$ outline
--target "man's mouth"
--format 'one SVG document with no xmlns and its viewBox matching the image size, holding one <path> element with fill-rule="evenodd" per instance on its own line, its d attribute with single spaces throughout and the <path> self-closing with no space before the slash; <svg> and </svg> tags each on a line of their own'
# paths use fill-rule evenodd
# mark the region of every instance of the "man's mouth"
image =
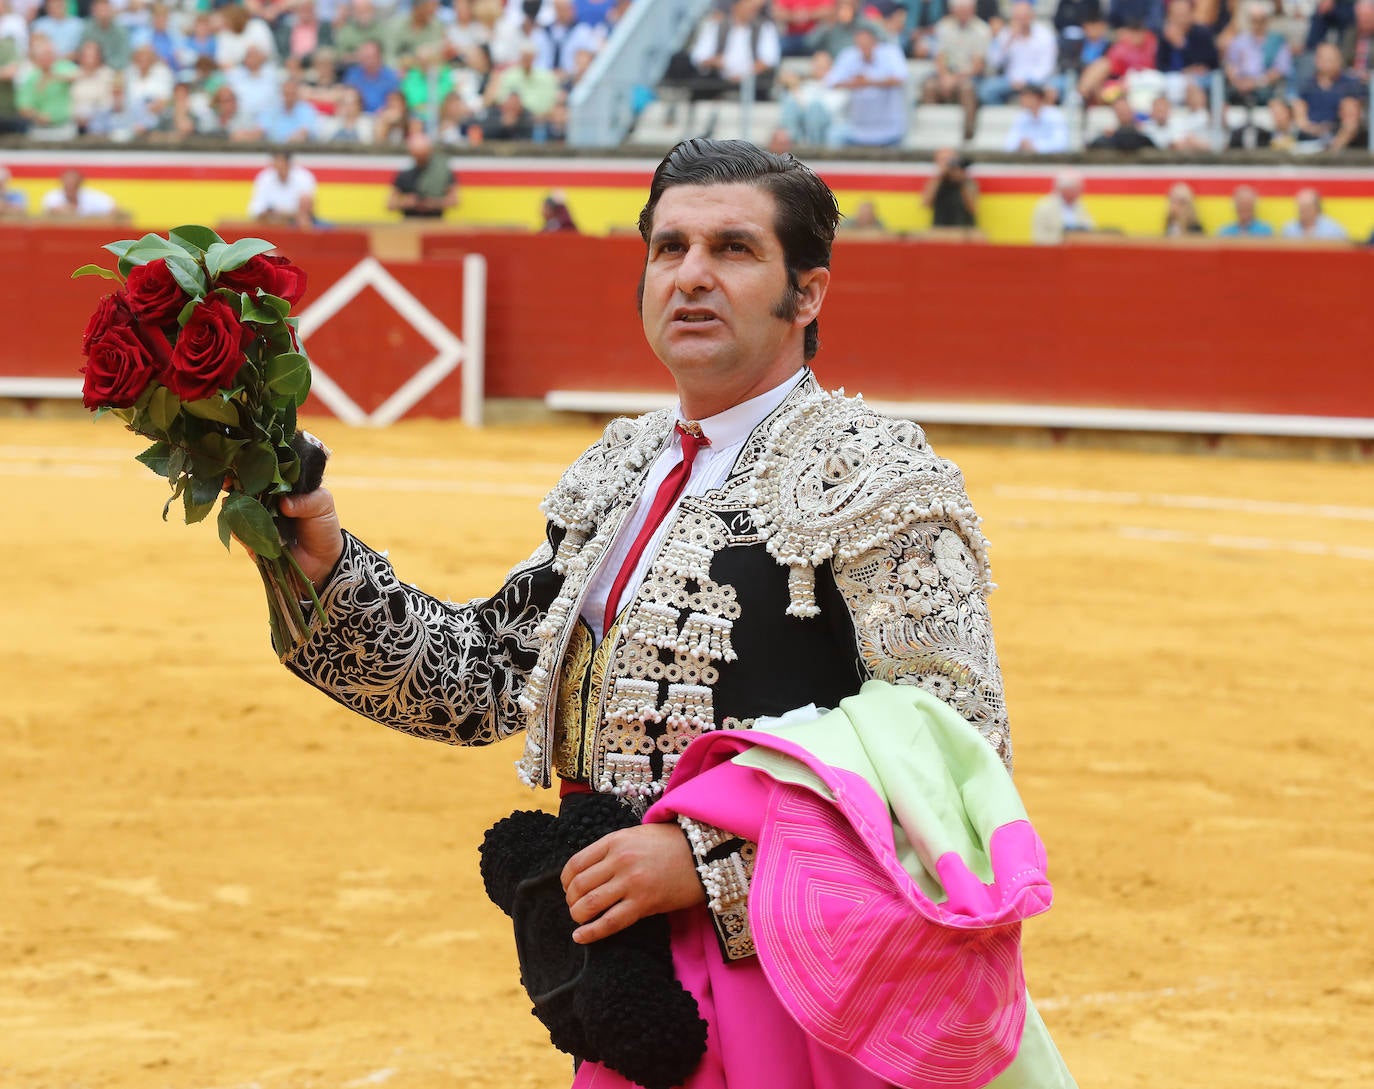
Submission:
<svg viewBox="0 0 1374 1089">
<path fill-rule="evenodd" d="M 704 323 L 717 320 L 715 313 L 709 310 L 692 308 L 681 308 L 674 312 L 673 321 L 688 323 Z"/>
</svg>

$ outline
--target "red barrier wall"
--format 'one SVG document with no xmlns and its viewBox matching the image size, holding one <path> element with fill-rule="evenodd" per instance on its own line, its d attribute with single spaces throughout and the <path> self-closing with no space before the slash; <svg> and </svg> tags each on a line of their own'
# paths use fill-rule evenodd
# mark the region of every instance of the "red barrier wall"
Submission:
<svg viewBox="0 0 1374 1089">
<path fill-rule="evenodd" d="M 822 321 L 823 348 L 816 367 L 824 381 L 876 399 L 955 400 L 1374 417 L 1374 381 L 1368 359 L 1374 333 L 1367 287 L 1374 255 L 1360 250 L 1099 246 L 1043 248 L 843 240 L 835 251 L 835 278 Z M 426 301 L 441 297 L 444 322 L 458 333 L 458 260 L 469 251 L 488 260 L 487 395 L 537 397 L 551 389 L 667 390 L 667 376 L 643 343 L 633 298 L 643 252 L 638 238 L 508 234 L 432 234 L 422 238 L 423 263 L 387 265 Z M 0 342 L 0 374 L 71 376 L 79 364 L 78 338 L 103 281 L 67 281 L 69 270 L 93 257 L 111 231 L 29 229 L 0 230 L 0 284 L 12 315 L 22 315 Z M 331 329 L 311 346 L 322 368 L 341 378 L 365 353 L 379 385 L 354 396 L 364 403 L 396 388 L 388 359 L 430 351 L 369 292 L 346 336 Z M 365 252 L 367 235 L 352 233 L 276 234 L 281 246 L 323 286 Z M 449 415 L 451 399 L 440 397 L 419 406 L 425 412 Z"/>
</svg>

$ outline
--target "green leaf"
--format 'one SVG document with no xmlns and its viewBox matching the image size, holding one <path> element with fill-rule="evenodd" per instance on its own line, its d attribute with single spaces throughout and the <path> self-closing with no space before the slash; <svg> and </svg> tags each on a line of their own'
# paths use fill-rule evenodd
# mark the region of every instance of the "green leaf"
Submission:
<svg viewBox="0 0 1374 1089">
<path fill-rule="evenodd" d="M 190 456 L 184 448 L 174 446 L 170 450 L 166 474 L 170 482 L 174 481 L 182 475 L 190 464 Z"/>
<path fill-rule="evenodd" d="M 172 449 L 168 443 L 160 441 L 154 443 L 140 454 L 136 456 L 135 460 L 143 464 L 160 476 L 166 476 Z"/>
<path fill-rule="evenodd" d="M 175 483 L 172 494 L 165 504 L 162 513 L 163 522 L 167 521 L 170 509 L 174 502 L 183 494 L 188 479 L 184 477 L 179 477 Z"/>
<path fill-rule="evenodd" d="M 122 258 L 125 254 L 137 241 L 133 239 L 126 239 L 107 244 L 101 248 L 111 253 L 118 258 Z"/>
<path fill-rule="evenodd" d="M 220 480 L 215 478 L 203 479 L 193 476 L 190 487 L 183 495 L 185 510 L 185 519 L 187 524 L 195 524 L 205 519 L 213 508 L 222 488 Z"/>
<path fill-rule="evenodd" d="M 240 422 L 239 412 L 236 405 L 223 399 L 218 393 L 208 398 L 196 401 L 186 402 L 184 406 L 187 412 L 196 417 L 236 427 Z"/>
<path fill-rule="evenodd" d="M 149 422 L 156 431 L 167 433 L 176 419 L 181 407 L 181 400 L 165 386 L 156 386 L 146 408 Z"/>
<path fill-rule="evenodd" d="M 307 357 L 298 353 L 282 353 L 269 360 L 266 367 L 266 387 L 269 395 L 290 396 L 296 404 L 302 403 L 310 384 L 310 364 Z"/>
<path fill-rule="evenodd" d="M 224 504 L 221 505 L 221 510 L 217 520 L 217 530 L 219 538 L 221 542 L 228 552 L 231 548 L 231 532 L 226 514 L 225 507 L 230 496 L 226 495 Z"/>
<path fill-rule="evenodd" d="M 275 249 L 275 244 L 262 239 L 246 238 L 230 244 L 220 243 L 211 245 L 206 251 L 206 268 L 212 278 L 217 278 L 221 273 L 238 269 L 254 257 Z"/>
<path fill-rule="evenodd" d="M 201 300 L 197 298 L 191 298 L 178 314 L 177 319 L 179 327 L 184 327 L 190 319 L 192 313 Z"/>
<path fill-rule="evenodd" d="M 119 281 L 120 277 L 117 272 L 96 264 L 87 264 L 74 271 L 70 277 L 74 279 L 92 275 L 96 275 L 107 279 Z"/>
<path fill-rule="evenodd" d="M 149 233 L 125 250 L 121 257 L 121 264 L 127 262 L 133 265 L 143 265 L 155 260 L 174 256 L 185 257 L 185 251 L 180 247 L 156 234 Z"/>
<path fill-rule="evenodd" d="M 279 324 L 281 320 L 279 315 L 269 307 L 259 306 L 257 300 L 245 295 L 243 308 L 241 314 L 241 320 L 269 326 Z"/>
<path fill-rule="evenodd" d="M 236 490 L 226 497 L 219 516 L 221 540 L 226 540 L 226 531 L 235 536 L 247 547 L 264 558 L 275 558 L 281 554 L 281 540 L 271 516 L 261 503 L 250 496 Z"/>
<path fill-rule="evenodd" d="M 195 300 L 204 296 L 207 285 L 204 273 L 199 262 L 183 254 L 166 256 L 166 264 L 173 277 L 181 288 Z"/>
<path fill-rule="evenodd" d="M 242 318 L 244 296 L 239 292 L 226 288 L 216 288 L 215 293 L 227 303 L 230 305 L 236 317 Z"/>
<path fill-rule="evenodd" d="M 241 450 L 234 466 L 235 475 L 243 491 L 251 495 L 262 493 L 271 487 L 278 473 L 278 462 L 276 452 L 270 444 L 263 442 L 249 444 Z"/>
<path fill-rule="evenodd" d="M 197 445 L 206 457 L 213 458 L 222 466 L 228 466 L 235 460 L 240 449 L 246 444 L 247 440 L 243 439 L 235 439 L 216 433 L 209 433 L 200 438 Z"/>
<path fill-rule="evenodd" d="M 198 257 L 215 244 L 224 242 L 216 232 L 205 226 L 194 224 L 188 224 L 173 228 L 169 233 L 169 239 L 177 243 Z"/>
<path fill-rule="evenodd" d="M 277 318 L 284 319 L 290 314 L 290 303 L 279 297 L 263 292 L 259 288 L 259 293 L 254 301 L 257 307 L 269 309 L 274 312 Z"/>
</svg>

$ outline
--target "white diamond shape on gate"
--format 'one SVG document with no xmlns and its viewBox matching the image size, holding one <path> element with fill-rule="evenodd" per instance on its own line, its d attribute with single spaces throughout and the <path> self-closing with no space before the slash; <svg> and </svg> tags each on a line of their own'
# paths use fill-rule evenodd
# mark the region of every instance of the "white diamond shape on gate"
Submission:
<svg viewBox="0 0 1374 1089">
<path fill-rule="evenodd" d="M 437 354 L 406 381 L 369 415 L 312 359 L 312 391 L 341 419 L 349 424 L 381 426 L 394 423 L 455 370 L 468 354 L 462 341 L 374 258 L 370 256 L 362 260 L 337 281 L 301 314 L 298 335 L 302 344 L 368 286 L 373 287 L 417 333 L 435 347 Z M 464 402 L 464 415 L 469 410 Z"/>
</svg>

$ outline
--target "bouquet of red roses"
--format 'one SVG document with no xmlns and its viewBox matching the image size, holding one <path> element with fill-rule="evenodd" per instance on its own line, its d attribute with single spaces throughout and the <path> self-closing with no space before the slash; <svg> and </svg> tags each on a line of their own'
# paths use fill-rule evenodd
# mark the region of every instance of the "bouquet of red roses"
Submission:
<svg viewBox="0 0 1374 1089">
<path fill-rule="evenodd" d="M 257 238 L 227 243 L 205 226 L 189 225 L 105 246 L 118 260 L 115 271 L 91 263 L 72 276 L 99 275 L 123 284 L 100 301 L 84 332 L 84 404 L 98 415 L 110 413 L 124 421 L 129 430 L 154 441 L 136 460 L 167 479 L 173 491 L 163 510 L 163 519 L 179 497 L 188 524 L 204 520 L 224 493 L 218 516 L 219 537 L 227 548 L 233 536 L 252 551 L 266 587 L 275 649 L 283 656 L 306 637 L 309 626 L 301 603 L 308 600 L 323 620 L 318 598 L 285 544 L 274 518 L 279 495 L 316 486 L 322 467 L 303 466 L 313 451 L 297 431 L 297 410 L 309 393 L 311 370 L 289 311 L 305 291 L 305 272 L 272 252 L 274 244 Z"/>
</svg>

